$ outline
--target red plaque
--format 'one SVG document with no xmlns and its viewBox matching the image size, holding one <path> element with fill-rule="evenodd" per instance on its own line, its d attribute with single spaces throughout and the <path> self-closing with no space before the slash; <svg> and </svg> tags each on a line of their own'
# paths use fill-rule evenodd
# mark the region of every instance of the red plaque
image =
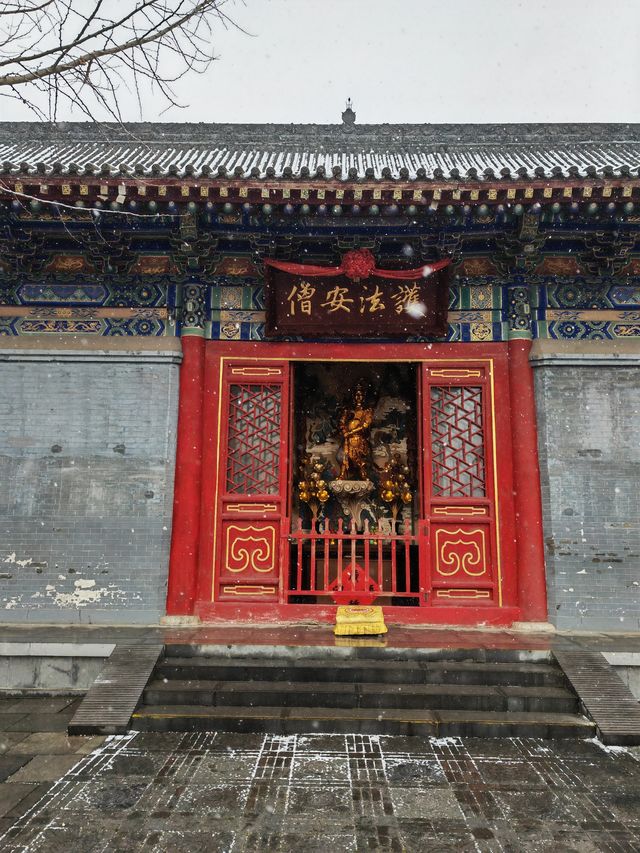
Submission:
<svg viewBox="0 0 640 853">
<path fill-rule="evenodd" d="M 366 258 L 353 258 L 356 252 L 346 254 L 341 267 L 327 268 L 266 261 L 266 337 L 297 335 L 306 337 L 339 338 L 405 338 L 409 336 L 445 337 L 447 330 L 448 279 L 448 260 L 410 270 L 381 270 L 365 263 Z M 360 279 L 353 276 L 361 271 L 366 277 Z"/>
</svg>

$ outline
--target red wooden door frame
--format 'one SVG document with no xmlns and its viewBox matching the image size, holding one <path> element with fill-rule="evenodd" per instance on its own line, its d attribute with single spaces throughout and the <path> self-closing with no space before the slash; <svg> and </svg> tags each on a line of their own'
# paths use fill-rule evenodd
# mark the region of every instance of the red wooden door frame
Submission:
<svg viewBox="0 0 640 853">
<path fill-rule="evenodd" d="M 212 595 L 218 601 L 278 602 L 280 598 L 280 542 L 283 519 L 287 514 L 289 435 L 289 362 L 270 360 L 266 366 L 238 356 L 224 361 L 221 378 L 220 420 L 216 485 L 217 500 L 214 509 L 214 561 Z M 242 459 L 229 447 L 232 440 L 242 448 Z"/>
<path fill-rule="evenodd" d="M 202 459 L 200 531 L 197 565 L 197 592 L 193 612 L 204 620 L 248 619 L 269 621 L 282 621 L 310 618 L 320 621 L 331 621 L 335 614 L 335 606 L 269 604 L 257 602 L 245 603 L 214 602 L 212 597 L 214 552 L 212 523 L 220 466 L 222 365 L 230 359 L 260 363 L 275 361 L 400 361 L 419 362 L 437 360 L 465 364 L 478 359 L 490 365 L 493 378 L 495 421 L 495 445 L 500 451 L 497 457 L 498 487 L 502 494 L 499 523 L 503 573 L 502 606 L 439 607 L 435 608 L 386 607 L 390 621 L 419 623 L 507 625 L 520 618 L 515 550 L 516 535 L 512 495 L 513 476 L 508 353 L 506 344 L 395 344 L 391 347 L 383 344 L 228 342 L 208 341 L 205 347 L 205 360 L 202 426 Z M 178 448 L 178 459 L 186 449 Z M 172 573 L 181 569 L 172 564 Z M 520 588 L 521 597 L 527 591 Z"/>
<path fill-rule="evenodd" d="M 463 365 L 438 359 L 423 362 L 420 371 L 421 380 L 423 473 L 422 516 L 428 521 L 430 534 L 429 585 L 431 606 L 438 607 L 455 602 L 461 607 L 475 601 L 478 606 L 502 605 L 504 594 L 503 548 L 499 531 L 499 491 L 497 461 L 495 452 L 495 359 L 470 359 Z M 476 444 L 467 443 L 467 448 L 455 449 L 456 431 L 473 432 Z M 445 443 L 440 453 L 435 454 L 436 439 L 435 426 L 447 431 L 452 441 Z M 505 485 L 510 475 L 504 459 L 500 471 Z"/>
</svg>

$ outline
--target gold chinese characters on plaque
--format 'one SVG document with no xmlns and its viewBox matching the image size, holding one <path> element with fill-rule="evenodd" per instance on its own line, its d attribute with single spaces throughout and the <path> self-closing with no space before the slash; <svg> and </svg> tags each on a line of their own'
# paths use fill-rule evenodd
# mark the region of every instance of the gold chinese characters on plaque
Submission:
<svg viewBox="0 0 640 853">
<path fill-rule="evenodd" d="M 321 275 L 316 272 L 309 275 L 266 266 L 266 335 L 275 338 L 294 334 L 312 338 L 361 337 L 403 338 L 412 335 L 445 336 L 447 328 L 447 268 L 433 271 L 426 265 L 412 278 L 385 278 L 381 270 L 379 275 L 354 280 L 345 275 Z M 301 265 L 292 265 L 302 270 Z"/>
</svg>

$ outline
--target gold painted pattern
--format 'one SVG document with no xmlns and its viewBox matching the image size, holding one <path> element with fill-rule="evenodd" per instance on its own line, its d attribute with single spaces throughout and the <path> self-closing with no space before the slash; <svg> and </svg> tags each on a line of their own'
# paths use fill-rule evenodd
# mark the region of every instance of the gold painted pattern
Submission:
<svg viewBox="0 0 640 853">
<path fill-rule="evenodd" d="M 231 374 L 247 377 L 282 376 L 282 371 L 280 368 L 264 367 L 240 367 L 236 368 L 231 368 Z"/>
<path fill-rule="evenodd" d="M 491 286 L 482 285 L 478 285 L 471 288 L 470 299 L 470 307 L 473 309 L 491 309 L 493 305 L 493 291 Z"/>
<path fill-rule="evenodd" d="M 0 306 L 0 317 L 26 317 L 48 319 L 56 317 L 74 318 L 87 321 L 100 318 L 117 319 L 139 318 L 148 319 L 167 319 L 169 310 L 161 307 L 141 308 L 115 307 L 111 308 L 93 307 L 56 307 L 44 305 L 35 307 L 27 306 Z"/>
<path fill-rule="evenodd" d="M 479 342 L 490 340 L 492 335 L 492 325 L 488 323 L 475 322 L 470 325 L 471 340 Z"/>
<path fill-rule="evenodd" d="M 443 368 L 441 369 L 431 369 L 430 373 L 432 376 L 444 378 L 473 378 L 482 376 L 482 372 L 479 370 L 472 370 L 460 368 L 456 369 L 449 369 Z"/>
<path fill-rule="evenodd" d="M 276 587 L 270 586 L 272 587 L 256 585 L 236 585 L 232 586 L 223 586 L 221 591 L 225 594 L 240 596 L 249 596 L 272 595 L 276 594 Z"/>
<path fill-rule="evenodd" d="M 636 309 L 620 310 L 611 309 L 607 310 L 596 310 L 552 309 L 548 309 L 546 313 L 547 321 L 576 321 L 580 320 L 593 321 L 599 321 L 603 320 L 612 321 L 625 321 L 632 323 L 640 320 L 640 310 Z"/>
<path fill-rule="evenodd" d="M 440 598 L 459 599 L 467 599 L 490 598 L 492 593 L 488 590 L 458 589 L 449 589 L 445 590 L 436 590 L 436 597 Z"/>
<path fill-rule="evenodd" d="M 450 321 L 455 323 L 460 322 L 478 322 L 482 323 L 484 322 L 491 323 L 494 312 L 491 308 L 487 308 L 485 304 L 485 307 L 468 309 L 457 311 L 450 311 L 448 314 Z"/>
<path fill-rule="evenodd" d="M 449 506 L 445 507 L 434 507 L 432 515 L 455 516 L 469 516 L 486 515 L 486 510 L 484 507 L 472 506 Z"/>
<path fill-rule="evenodd" d="M 275 567 L 276 547 L 276 531 L 273 525 L 263 527 L 250 525 L 229 525 L 226 530 L 225 569 L 233 573 L 240 573 L 249 568 L 259 573 L 268 573 L 273 571 Z M 236 534 L 232 539 L 232 531 Z"/>
<path fill-rule="evenodd" d="M 480 576 L 486 573 L 486 553 L 485 532 L 481 527 L 468 530 L 458 528 L 454 530 L 440 529 L 436 531 L 436 573 L 449 578 L 461 571 L 470 576 L 475 577 Z M 452 549 L 457 546 L 466 547 L 466 551 L 460 553 Z M 472 539 L 472 537 L 479 533 L 480 539 Z"/>
<path fill-rule="evenodd" d="M 278 510 L 275 504 L 239 504 L 231 504 L 227 505 L 226 509 L 228 512 L 247 513 L 274 512 Z"/>
</svg>

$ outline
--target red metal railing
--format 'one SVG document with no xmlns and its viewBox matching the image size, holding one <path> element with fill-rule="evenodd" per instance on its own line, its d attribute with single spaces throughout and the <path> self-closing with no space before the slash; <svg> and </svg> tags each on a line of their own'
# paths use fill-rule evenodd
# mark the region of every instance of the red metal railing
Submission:
<svg viewBox="0 0 640 853">
<path fill-rule="evenodd" d="M 419 522 L 417 535 L 404 528 L 401 532 L 385 533 L 369 530 L 369 522 L 365 520 L 362 532 L 358 532 L 354 521 L 346 530 L 341 518 L 333 531 L 327 521 L 319 523 L 317 530 L 304 530 L 300 518 L 297 528 L 283 535 L 283 553 L 288 549 L 288 571 L 285 580 L 287 600 L 303 602 L 320 599 L 324 602 L 370 604 L 377 600 L 411 598 L 416 599 L 415 603 L 423 603 L 426 590 L 426 522 Z"/>
</svg>

